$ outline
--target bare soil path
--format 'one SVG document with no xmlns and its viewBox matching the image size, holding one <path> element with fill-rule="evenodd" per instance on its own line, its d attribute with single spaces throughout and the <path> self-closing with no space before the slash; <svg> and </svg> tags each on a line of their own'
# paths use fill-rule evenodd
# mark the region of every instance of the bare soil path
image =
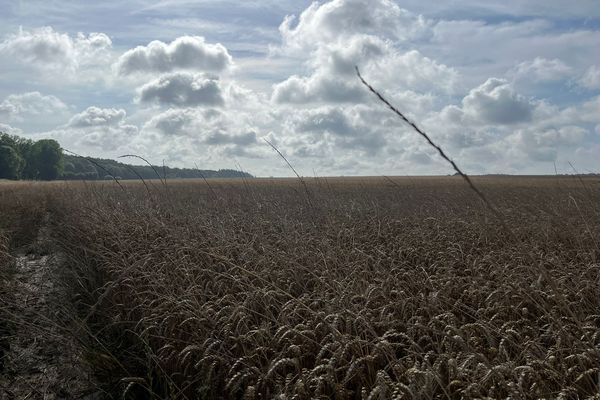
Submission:
<svg viewBox="0 0 600 400">
<path fill-rule="evenodd" d="M 35 245 L 15 253 L 15 262 L 10 273 L 1 275 L 4 294 L 0 298 L 0 334 L 0 359 L 0 399 L 42 399 L 46 400 L 71 399 L 102 399 L 103 397 L 94 384 L 89 368 L 85 365 L 80 345 L 72 334 L 74 325 L 68 316 L 68 301 L 57 284 L 56 271 L 60 264 L 56 255 L 40 255 L 39 249 L 43 249 L 48 236 L 43 227 Z"/>
</svg>

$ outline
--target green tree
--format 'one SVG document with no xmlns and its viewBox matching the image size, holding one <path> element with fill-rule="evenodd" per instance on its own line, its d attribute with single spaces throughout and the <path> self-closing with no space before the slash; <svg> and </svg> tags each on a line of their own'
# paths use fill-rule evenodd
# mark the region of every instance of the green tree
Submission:
<svg viewBox="0 0 600 400">
<path fill-rule="evenodd" d="M 21 171 L 19 178 L 22 179 L 33 179 L 37 178 L 36 161 L 33 154 L 33 146 L 35 142 L 30 139 L 23 138 L 13 135 L 0 132 L 0 146 L 9 146 L 15 150 L 22 160 Z"/>
<path fill-rule="evenodd" d="M 10 146 L 6 145 L 0 145 L 0 179 L 18 179 L 20 178 L 24 163 L 23 160 L 14 148 Z"/>
<path fill-rule="evenodd" d="M 16 145 L 15 143 L 15 148 L 24 161 L 24 167 L 22 172 L 21 179 L 36 179 L 36 164 L 32 154 L 34 142 L 33 140 L 17 137 L 15 137 Z"/>
<path fill-rule="evenodd" d="M 30 162 L 33 166 L 36 174 L 35 178 L 43 180 L 55 180 L 63 173 L 63 155 L 61 147 L 57 141 L 50 139 L 43 139 L 34 143 L 31 149 Z"/>
<path fill-rule="evenodd" d="M 19 139 L 15 136 L 12 136 L 6 133 L 2 132 L 0 132 L 0 146 L 8 146 L 13 148 L 14 150 L 16 147 L 17 139 Z"/>
</svg>

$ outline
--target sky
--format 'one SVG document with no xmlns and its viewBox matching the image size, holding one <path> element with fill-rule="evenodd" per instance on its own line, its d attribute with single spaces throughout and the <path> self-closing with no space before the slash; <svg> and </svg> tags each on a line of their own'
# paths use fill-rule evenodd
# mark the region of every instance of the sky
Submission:
<svg viewBox="0 0 600 400">
<path fill-rule="evenodd" d="M 358 66 L 365 79 L 429 134 L 464 171 L 473 174 L 543 174 L 600 172 L 600 7 L 597 0 L 512 0 L 494 1 L 454 0 L 427 2 L 420 0 L 245 1 L 175 0 L 148 1 L 0 0 L 0 131 L 35 139 L 54 138 L 66 149 L 84 155 L 107 158 L 135 153 L 161 165 L 215 169 L 240 167 L 258 176 L 289 176 L 293 173 L 265 141 L 273 142 L 300 174 L 307 176 L 368 175 L 441 175 L 454 173 L 426 142 L 380 103 L 359 81 L 353 67 Z"/>
</svg>

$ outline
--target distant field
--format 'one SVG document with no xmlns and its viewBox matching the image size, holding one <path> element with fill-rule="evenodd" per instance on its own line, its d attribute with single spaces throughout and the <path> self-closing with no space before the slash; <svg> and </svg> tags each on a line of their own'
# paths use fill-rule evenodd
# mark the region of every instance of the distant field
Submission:
<svg viewBox="0 0 600 400">
<path fill-rule="evenodd" d="M 54 248 L 62 261 L 58 278 L 71 294 L 79 314 L 74 315 L 86 328 L 86 357 L 99 379 L 118 396 L 129 398 L 359 399 L 496 398 L 591 398 L 600 392 L 600 181 L 598 177 L 501 177 L 472 178 L 502 216 L 500 222 L 459 177 L 383 177 L 282 179 L 160 180 L 111 182 L 0 183 L 0 228 L 10 248 L 25 243 L 47 214 Z"/>
<path fill-rule="evenodd" d="M 451 184 L 455 183 L 463 184 L 463 178 L 456 176 L 370 176 L 348 177 L 309 177 L 302 177 L 307 184 L 325 184 L 384 185 L 393 186 L 397 184 L 405 186 Z M 470 176 L 475 183 L 486 185 L 535 186 L 551 184 L 555 186 L 581 188 L 583 184 L 600 185 L 600 176 L 590 175 L 586 176 L 518 175 L 490 175 L 486 176 Z M 279 178 L 260 177 L 256 178 L 209 178 L 205 180 L 192 178 L 180 179 L 167 179 L 166 184 L 205 185 L 207 181 L 210 184 L 219 184 L 227 186 L 249 183 L 260 186 L 274 184 L 296 185 L 300 184 L 299 178 Z M 115 181 L 106 180 L 102 181 L 65 181 L 35 182 L 36 185 L 68 184 L 73 185 L 113 185 Z M 33 182 L 25 181 L 14 181 L 0 179 L 0 185 L 29 185 Z M 142 180 L 119 180 L 122 185 L 143 185 Z M 161 184 L 161 179 L 145 179 L 146 183 Z"/>
</svg>

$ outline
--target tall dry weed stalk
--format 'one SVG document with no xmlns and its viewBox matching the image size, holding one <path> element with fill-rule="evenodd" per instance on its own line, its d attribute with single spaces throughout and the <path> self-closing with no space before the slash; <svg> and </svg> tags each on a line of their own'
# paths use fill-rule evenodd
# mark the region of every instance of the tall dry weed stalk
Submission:
<svg viewBox="0 0 600 400">
<path fill-rule="evenodd" d="M 361 83 L 369 89 L 377 98 L 406 123 L 416 132 L 427 141 L 430 146 L 435 149 L 442 158 L 449 163 L 455 172 L 463 178 L 468 185 L 484 203 L 511 236 L 516 239 L 510 227 L 506 224 L 504 216 L 497 209 L 479 189 L 473 182 L 471 178 L 464 172 L 458 166 L 444 151 L 439 145 L 435 143 L 425 131 L 418 127 L 416 123 L 410 120 L 400 111 L 393 105 L 378 91 L 363 78 L 357 65 L 355 67 L 356 73 Z"/>
</svg>

